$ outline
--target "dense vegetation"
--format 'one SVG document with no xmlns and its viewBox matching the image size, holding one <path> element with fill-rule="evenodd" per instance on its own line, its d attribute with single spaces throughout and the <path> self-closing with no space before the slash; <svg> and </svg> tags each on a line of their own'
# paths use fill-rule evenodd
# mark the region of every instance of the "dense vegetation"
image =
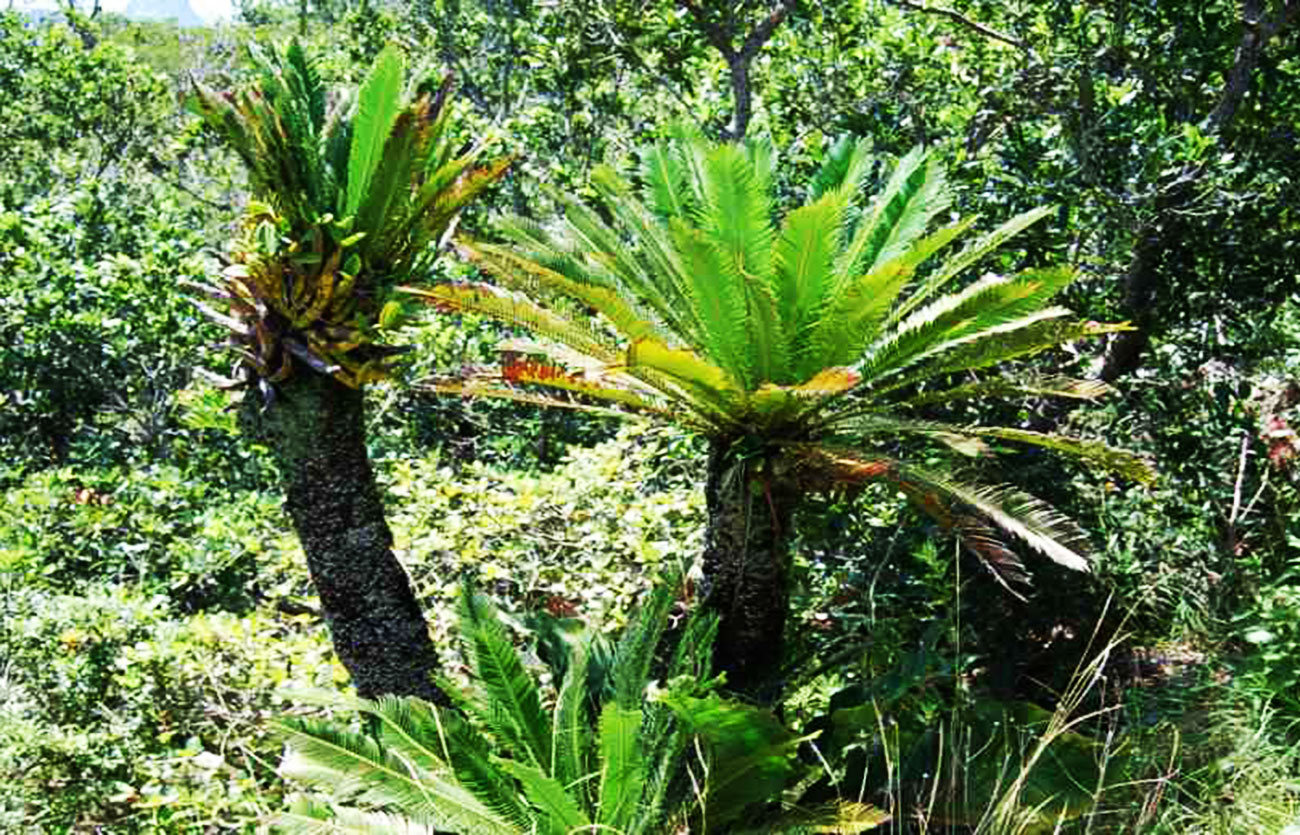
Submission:
<svg viewBox="0 0 1300 835">
<path fill-rule="evenodd" d="M 76 12 L 43 20 L 0 14 L 0 746 L 0 830 L 18 832 L 251 832 L 270 820 L 290 831 L 743 831 L 1274 833 L 1300 831 L 1300 435 L 1300 4 L 1287 0 L 1170 4 L 868 0 L 328 3 L 244 2 L 240 23 L 196 31 Z"/>
</svg>

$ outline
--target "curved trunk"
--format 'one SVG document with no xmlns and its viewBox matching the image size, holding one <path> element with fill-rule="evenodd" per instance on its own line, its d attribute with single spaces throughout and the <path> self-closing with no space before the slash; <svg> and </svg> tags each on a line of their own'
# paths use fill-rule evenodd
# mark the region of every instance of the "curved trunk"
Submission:
<svg viewBox="0 0 1300 835">
<path fill-rule="evenodd" d="M 429 677 L 437 669 L 437 654 L 407 575 L 392 551 L 392 540 L 365 443 L 363 393 L 323 375 L 301 371 L 281 387 L 277 399 L 259 420 L 279 462 L 289 514 L 306 555 L 308 567 L 339 659 L 350 674 L 361 696 L 371 698 L 381 694 L 410 695 L 445 704 L 446 698 Z"/>
<path fill-rule="evenodd" d="M 791 523 L 798 495 L 794 485 L 773 475 L 770 461 L 740 460 L 729 440 L 719 439 L 711 443 L 706 490 L 707 526 L 703 564 L 705 605 L 719 615 L 719 629 L 714 648 L 714 669 L 725 672 L 729 688 L 763 701 L 770 701 L 780 691 L 777 678 L 783 658 L 785 625 L 788 616 Z"/>
</svg>

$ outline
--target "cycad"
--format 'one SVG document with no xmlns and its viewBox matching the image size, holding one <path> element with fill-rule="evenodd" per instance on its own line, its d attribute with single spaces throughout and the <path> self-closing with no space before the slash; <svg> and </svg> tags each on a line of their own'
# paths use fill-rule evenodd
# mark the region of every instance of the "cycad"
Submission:
<svg viewBox="0 0 1300 835">
<path fill-rule="evenodd" d="M 290 832 L 546 833 L 605 832 L 625 834 L 716 830 L 763 813 L 800 766 L 794 750 L 799 741 L 765 711 L 704 693 L 713 623 L 709 618 L 690 619 L 662 673 L 675 684 L 662 699 L 648 700 L 646 694 L 673 596 L 661 585 L 619 643 L 605 675 L 590 675 L 591 633 L 570 634 L 554 701 L 549 706 L 494 610 L 484 598 L 464 589 L 460 619 L 464 653 L 472 674 L 468 691 L 449 686 L 460 712 L 398 697 L 356 704 L 373 718 L 377 736 L 352 733 L 324 722 L 287 720 L 289 748 L 282 772 L 332 790 L 335 804 L 300 798 L 278 824 Z M 785 832 L 835 824 L 837 831 L 860 832 L 886 818 L 860 804 L 837 803 L 775 816 Z"/>
<path fill-rule="evenodd" d="M 257 385 L 269 401 L 276 388 L 301 365 L 355 387 L 384 377 L 399 349 L 381 343 L 382 331 L 400 323 L 400 305 L 390 297 L 393 284 L 419 274 L 436 253 L 435 244 L 467 203 L 505 171 L 507 158 L 476 167 L 481 147 L 457 156 L 448 129 L 450 78 L 436 91 L 407 96 L 404 61 L 393 46 L 382 51 L 357 95 L 342 94 L 328 107 L 327 91 L 313 63 L 295 40 L 282 54 L 254 52 L 260 74 L 257 85 L 231 96 L 196 87 L 199 111 L 247 165 L 253 197 L 242 222 L 242 233 L 220 287 L 197 287 L 226 306 L 226 313 L 202 306 L 209 316 L 228 328 L 242 374 L 231 385 Z"/>
<path fill-rule="evenodd" d="M 362 385 L 385 375 L 399 349 L 382 343 L 383 330 L 400 320 L 400 306 L 389 297 L 394 283 L 419 278 L 460 209 L 505 170 L 506 160 L 476 167 L 477 149 L 458 157 L 449 134 L 449 86 L 408 94 L 403 58 L 391 47 L 382 51 L 358 93 L 327 91 L 313 62 L 295 41 L 281 53 L 255 54 L 259 76 L 253 86 L 233 94 L 197 89 L 197 106 L 213 130 L 238 154 L 248 168 L 251 196 L 231 258 L 218 286 L 193 285 L 224 309 L 199 304 L 204 313 L 230 331 L 227 347 L 237 355 L 234 379 L 217 378 L 222 385 L 261 393 L 244 401 L 250 425 L 261 427 L 280 463 L 289 511 L 302 544 L 338 654 L 364 696 L 394 693 L 440 698 L 429 676 L 437 668 L 434 647 L 406 574 L 391 552 L 392 541 L 366 448 Z"/>
<path fill-rule="evenodd" d="M 992 532 L 996 527 L 1073 569 L 1086 570 L 1075 529 L 1040 503 L 1009 488 L 974 485 L 951 471 L 914 464 L 899 442 L 938 443 L 972 456 L 985 452 L 984 437 L 1043 446 L 1141 479 L 1149 474 L 1139 459 L 1102 444 L 1022 429 L 945 424 L 920 417 L 924 406 L 1006 395 L 1096 398 L 1106 387 L 1094 382 L 984 373 L 994 365 L 1123 327 L 1074 321 L 1050 300 L 1075 277 L 1067 268 L 1041 268 L 957 283 L 1004 242 L 1048 213 L 1044 208 L 1020 215 L 941 260 L 937 257 L 969 234 L 974 219 L 946 222 L 951 199 L 940 165 L 918 150 L 901 159 L 884 189 L 864 210 L 857 206 L 872 165 L 866 142 L 839 142 L 809 187 L 809 201 L 775 222 L 772 148 L 762 143 L 713 145 L 697 137 L 684 136 L 650 147 L 642 156 L 639 190 L 609 167 L 595 171 L 592 182 L 613 222 L 578 202 L 566 201 L 563 220 L 546 228 L 518 218 L 503 226 L 509 245 L 464 241 L 460 251 L 496 279 L 497 284 L 461 283 L 414 291 L 442 310 L 483 313 L 530 330 L 536 338 L 507 340 L 502 367 L 467 379 L 437 381 L 437 390 L 579 407 L 593 399 L 684 424 L 712 440 L 706 496 L 710 515 L 704 559 L 710 606 L 722 616 L 717 656 L 733 685 L 756 694 L 779 667 L 787 602 L 788 542 L 794 506 L 807 491 L 869 480 L 887 480 L 958 531 L 979 553 L 1014 571 L 1015 559 Z M 523 383 L 564 391 L 549 396 Z"/>
</svg>

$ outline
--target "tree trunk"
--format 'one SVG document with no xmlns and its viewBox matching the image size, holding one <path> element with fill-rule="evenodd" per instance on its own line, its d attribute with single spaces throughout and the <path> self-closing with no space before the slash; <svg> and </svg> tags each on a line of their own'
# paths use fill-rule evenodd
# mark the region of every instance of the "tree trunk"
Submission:
<svg viewBox="0 0 1300 835">
<path fill-rule="evenodd" d="M 779 694 L 780 683 L 777 679 L 783 659 L 784 635 L 789 603 L 790 540 L 792 520 L 797 494 L 792 485 L 773 475 L 772 459 L 743 461 L 737 457 L 729 439 L 717 439 L 711 444 L 706 487 L 707 524 L 704 557 L 704 597 L 706 608 L 719 614 L 719 629 L 714 649 L 714 669 L 726 673 L 729 688 L 765 702 Z"/>
<path fill-rule="evenodd" d="M 429 677 L 437 667 L 437 655 L 408 577 L 392 551 L 392 540 L 365 443 L 363 393 L 323 375 L 301 370 L 282 387 L 276 400 L 260 420 L 279 462 L 288 511 L 307 558 L 308 567 L 339 658 L 351 676 L 361 697 L 372 698 L 381 694 L 410 695 L 445 704 L 446 698 Z"/>
</svg>

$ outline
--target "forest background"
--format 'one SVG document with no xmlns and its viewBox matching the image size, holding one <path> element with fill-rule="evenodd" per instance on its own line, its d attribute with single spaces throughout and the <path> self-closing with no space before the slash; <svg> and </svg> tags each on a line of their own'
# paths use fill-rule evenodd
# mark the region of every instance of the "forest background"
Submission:
<svg viewBox="0 0 1300 835">
<path fill-rule="evenodd" d="M 791 632 L 807 680 L 783 706 L 783 720 L 805 731 L 853 686 L 889 681 L 875 703 L 901 724 L 935 728 L 995 698 L 1057 708 L 1080 659 L 1123 634 L 1086 709 L 1106 711 L 1081 726 L 1115 766 L 1072 825 L 1097 831 L 1277 833 L 1300 818 L 1300 529 L 1295 525 L 1300 387 L 1300 3 L 1290 0 L 1182 4 L 1110 2 L 529 2 L 245 3 L 236 25 L 203 29 L 127 21 L 80 7 L 37 22 L 9 11 L 0 20 L 0 603 L 0 831 L 244 831 L 283 802 L 274 716 L 305 711 L 292 687 L 345 685 L 280 498 L 270 451 L 242 437 L 228 397 L 193 374 L 224 362 L 210 347 L 221 335 L 198 314 L 181 282 L 215 275 L 246 198 L 242 167 L 184 106 L 194 81 L 228 90 L 248 79 L 245 46 L 303 38 L 333 83 L 356 83 L 386 43 L 398 44 L 414 63 L 455 73 L 457 131 L 517 158 L 506 177 L 466 212 L 462 225 L 486 235 L 502 211 L 546 220 L 558 191 L 588 198 L 593 165 L 621 164 L 677 123 L 719 138 L 770 136 L 781 161 L 782 194 L 795 195 L 841 135 L 869 138 L 884 182 L 895 159 L 922 143 L 943 162 L 963 210 L 993 223 L 1046 203 L 1059 210 L 1008 247 L 1009 261 L 1070 263 L 1083 273 L 1064 301 L 1084 319 L 1133 322 L 1138 330 L 1032 359 L 1035 367 L 1113 383 L 1113 396 L 1067 409 L 1043 401 L 982 405 L 970 416 L 1033 428 L 1058 427 L 1143 453 L 1160 473 L 1155 487 L 1136 487 L 1032 451 L 1008 450 L 985 469 L 1050 501 L 1090 532 L 1093 572 L 1077 575 L 1026 554 L 1033 581 L 1022 601 L 1009 594 L 944 532 L 886 490 L 832 494 L 800 512 Z M 369 436 L 401 557 L 442 647 L 451 648 L 458 579 L 468 569 L 527 639 L 529 613 L 541 610 L 617 632 L 655 576 L 687 569 L 700 550 L 704 512 L 701 444 L 672 430 L 526 406 L 434 397 L 417 381 L 492 360 L 500 332 L 485 321 L 428 316 L 402 333 L 417 349 L 397 380 L 369 388 Z M 897 832 L 977 826 L 977 814 L 934 814 L 921 779 L 886 786 Z M 445 256 L 429 281 L 468 277 L 472 269 Z"/>
</svg>

